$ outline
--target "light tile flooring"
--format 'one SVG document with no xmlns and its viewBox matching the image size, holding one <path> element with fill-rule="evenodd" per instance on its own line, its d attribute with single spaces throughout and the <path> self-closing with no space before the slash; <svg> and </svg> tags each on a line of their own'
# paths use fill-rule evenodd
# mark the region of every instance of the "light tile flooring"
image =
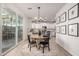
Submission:
<svg viewBox="0 0 79 59">
<path fill-rule="evenodd" d="M 21 44 L 11 51 L 4 56 L 72 56 L 70 54 L 61 47 L 55 42 L 55 38 L 53 37 L 50 41 L 50 51 L 48 51 L 48 48 L 45 48 L 45 53 L 42 53 L 42 49 L 39 49 L 39 51 L 36 47 L 32 47 L 31 53 L 28 47 L 28 42 L 26 42 L 26 41 Z"/>
</svg>

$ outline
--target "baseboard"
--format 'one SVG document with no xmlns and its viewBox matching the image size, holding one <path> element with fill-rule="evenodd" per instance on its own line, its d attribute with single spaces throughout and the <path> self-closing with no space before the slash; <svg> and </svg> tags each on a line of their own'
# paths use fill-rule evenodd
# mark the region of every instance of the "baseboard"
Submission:
<svg viewBox="0 0 79 59">
<path fill-rule="evenodd" d="M 70 56 L 74 56 L 63 47 L 58 43 L 56 42 L 58 46 L 59 46 L 65 50 L 69 55 Z"/>
</svg>

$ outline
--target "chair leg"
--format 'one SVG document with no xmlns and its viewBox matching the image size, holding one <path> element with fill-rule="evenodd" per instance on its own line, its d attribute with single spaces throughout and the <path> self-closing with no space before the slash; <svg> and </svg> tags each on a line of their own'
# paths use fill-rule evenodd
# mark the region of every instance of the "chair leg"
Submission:
<svg viewBox="0 0 79 59">
<path fill-rule="evenodd" d="M 31 44 L 30 46 L 30 52 L 31 50 Z"/>
<path fill-rule="evenodd" d="M 44 54 L 44 50 L 45 46 L 43 44 L 43 52 Z"/>
<path fill-rule="evenodd" d="M 40 43 L 38 48 L 39 50 L 41 46 Z"/>
<path fill-rule="evenodd" d="M 28 43 L 28 47 L 29 49 L 29 45 Z"/>
<path fill-rule="evenodd" d="M 39 50 L 41 47 L 42 46 L 39 46 Z"/>
<path fill-rule="evenodd" d="M 48 49 L 50 52 L 50 48 L 48 43 Z"/>
</svg>

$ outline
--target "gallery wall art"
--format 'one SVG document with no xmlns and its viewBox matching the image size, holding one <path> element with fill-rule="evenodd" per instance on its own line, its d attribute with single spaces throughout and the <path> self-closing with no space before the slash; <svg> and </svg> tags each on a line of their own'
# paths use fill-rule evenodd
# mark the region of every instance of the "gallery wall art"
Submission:
<svg viewBox="0 0 79 59">
<path fill-rule="evenodd" d="M 62 25 L 60 28 L 61 35 L 62 34 L 66 34 L 66 25 Z"/>
<path fill-rule="evenodd" d="M 66 20 L 66 12 L 64 12 L 60 17 L 60 22 L 65 22 Z"/>
<path fill-rule="evenodd" d="M 79 16 L 79 3 L 75 5 L 68 10 L 68 20 L 76 18 Z"/>
<path fill-rule="evenodd" d="M 75 24 L 69 24 L 68 27 L 68 33 L 69 35 L 78 37 L 78 26 L 79 24 L 77 23 L 73 23 Z"/>
</svg>

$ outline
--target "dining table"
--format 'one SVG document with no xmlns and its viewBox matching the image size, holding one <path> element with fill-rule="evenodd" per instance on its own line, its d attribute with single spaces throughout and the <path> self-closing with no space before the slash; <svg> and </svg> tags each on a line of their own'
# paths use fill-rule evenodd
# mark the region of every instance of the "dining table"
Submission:
<svg viewBox="0 0 79 59">
<path fill-rule="evenodd" d="M 47 40 L 45 39 L 49 37 L 47 37 L 42 35 L 35 34 L 32 34 L 31 37 L 31 39 L 36 41 L 37 47 L 38 49 L 39 47 L 39 43 L 42 41 Z"/>
</svg>

